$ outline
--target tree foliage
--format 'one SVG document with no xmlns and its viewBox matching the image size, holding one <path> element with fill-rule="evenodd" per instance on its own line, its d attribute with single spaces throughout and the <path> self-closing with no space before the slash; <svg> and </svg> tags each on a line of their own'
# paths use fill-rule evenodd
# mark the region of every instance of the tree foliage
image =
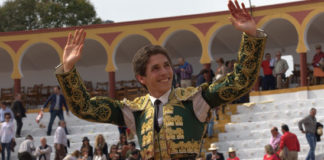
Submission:
<svg viewBox="0 0 324 160">
<path fill-rule="evenodd" d="M 87 0 L 7 0 L 4 5 L 0 7 L 0 31 L 5 32 L 9 31 L 28 30 L 33 30 L 43 28 L 52 28 L 73 26 L 77 26 L 101 23 L 101 19 L 96 17 L 96 13 L 94 8 L 92 4 Z"/>
</svg>

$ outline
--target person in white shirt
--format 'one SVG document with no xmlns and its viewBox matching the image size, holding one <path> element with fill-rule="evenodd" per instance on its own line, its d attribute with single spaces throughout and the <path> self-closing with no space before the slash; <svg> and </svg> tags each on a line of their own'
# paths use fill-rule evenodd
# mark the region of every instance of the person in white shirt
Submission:
<svg viewBox="0 0 324 160">
<path fill-rule="evenodd" d="M 9 107 L 7 107 L 5 102 L 3 101 L 1 101 L 0 106 L 1 107 L 0 112 L 0 122 L 4 122 L 5 120 L 5 113 L 10 113 L 11 116 L 10 121 L 13 122 L 14 115 L 12 111 Z"/>
<path fill-rule="evenodd" d="M 34 160 L 35 157 L 33 156 L 35 151 L 35 145 L 34 147 L 33 137 L 31 135 L 27 135 L 25 140 L 20 144 L 18 152 L 18 159 L 21 160 Z"/>
<path fill-rule="evenodd" d="M 95 147 L 95 151 L 93 160 L 107 160 L 106 156 L 107 155 L 103 154 L 102 149 L 101 147 L 97 147 L 96 149 Z"/>
<path fill-rule="evenodd" d="M 47 146 L 47 141 L 45 137 L 42 137 L 40 140 L 41 144 L 36 150 L 36 156 L 39 158 L 36 160 L 50 160 L 50 156 L 52 152 L 52 147 L 48 145 Z"/>
<path fill-rule="evenodd" d="M 2 122 L 1 131 L 0 129 L 1 145 L 2 149 L 1 153 L 2 157 L 2 160 L 5 160 L 5 152 L 7 149 L 7 160 L 10 160 L 10 152 L 11 154 L 10 148 L 12 140 L 14 140 L 14 136 L 15 132 L 14 125 L 12 121 L 10 121 L 11 117 L 11 114 L 7 112 L 7 113 L 4 114 L 5 120 L 3 124 Z"/>
<path fill-rule="evenodd" d="M 67 143 L 67 138 L 66 134 L 65 129 L 64 129 L 66 125 L 65 121 L 61 120 L 59 121 L 59 125 L 55 132 L 54 139 L 54 146 L 56 151 L 55 154 L 55 160 L 61 160 L 66 156 L 67 150 L 66 151 Z"/>
</svg>

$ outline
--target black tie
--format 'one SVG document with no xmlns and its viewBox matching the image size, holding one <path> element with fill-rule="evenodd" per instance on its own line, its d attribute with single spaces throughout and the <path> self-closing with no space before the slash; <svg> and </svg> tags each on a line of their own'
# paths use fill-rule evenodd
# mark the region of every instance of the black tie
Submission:
<svg viewBox="0 0 324 160">
<path fill-rule="evenodd" d="M 154 123 L 155 129 L 158 133 L 160 130 L 160 128 L 158 122 L 159 108 L 159 104 L 160 106 L 161 102 L 158 98 L 156 101 L 155 99 L 154 106 L 155 110 L 154 115 Z"/>
</svg>

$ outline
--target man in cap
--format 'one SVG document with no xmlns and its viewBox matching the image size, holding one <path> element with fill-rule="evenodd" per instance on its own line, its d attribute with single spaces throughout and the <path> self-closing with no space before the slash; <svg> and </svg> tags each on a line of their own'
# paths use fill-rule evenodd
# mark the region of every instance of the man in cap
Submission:
<svg viewBox="0 0 324 160">
<path fill-rule="evenodd" d="M 224 157 L 222 153 L 217 152 L 217 151 L 219 148 L 217 147 L 217 143 L 213 143 L 209 146 L 211 147 L 209 149 L 207 149 L 213 153 L 209 153 L 206 158 L 206 160 L 224 160 Z"/>
</svg>

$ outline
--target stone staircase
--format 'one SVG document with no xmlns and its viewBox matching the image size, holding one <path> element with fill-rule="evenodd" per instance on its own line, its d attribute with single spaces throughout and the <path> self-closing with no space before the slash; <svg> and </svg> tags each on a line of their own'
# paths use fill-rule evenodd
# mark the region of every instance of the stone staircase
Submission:
<svg viewBox="0 0 324 160">
<path fill-rule="evenodd" d="M 231 115 L 229 123 L 225 124 L 225 132 L 218 132 L 218 144 L 220 152 L 224 153 L 225 157 L 228 157 L 227 151 L 229 147 L 234 147 L 237 151 L 237 156 L 243 160 L 262 160 L 265 153 L 264 146 L 268 144 L 271 136 L 270 129 L 274 126 L 280 128 L 283 123 L 287 124 L 291 132 L 297 135 L 301 146 L 301 150 L 299 153 L 299 160 L 303 160 L 306 159 L 309 147 L 304 134 L 301 133 L 298 128 L 298 121 L 300 120 L 309 114 L 309 110 L 313 107 L 317 109 L 317 115 L 316 117 L 319 122 L 324 123 L 324 97 L 320 96 L 324 94 L 324 89 L 313 91 L 306 90 L 298 91 L 294 91 L 294 93 L 288 93 L 280 92 L 274 95 L 257 95 L 262 97 L 252 97 L 252 105 L 238 105 L 236 109 L 235 115 Z M 317 143 L 316 150 L 316 160 L 322 160 L 324 157 L 324 142 L 322 141 Z M 204 148 L 208 148 L 207 143 Z M 302 93 L 295 93 L 300 92 Z"/>
</svg>

